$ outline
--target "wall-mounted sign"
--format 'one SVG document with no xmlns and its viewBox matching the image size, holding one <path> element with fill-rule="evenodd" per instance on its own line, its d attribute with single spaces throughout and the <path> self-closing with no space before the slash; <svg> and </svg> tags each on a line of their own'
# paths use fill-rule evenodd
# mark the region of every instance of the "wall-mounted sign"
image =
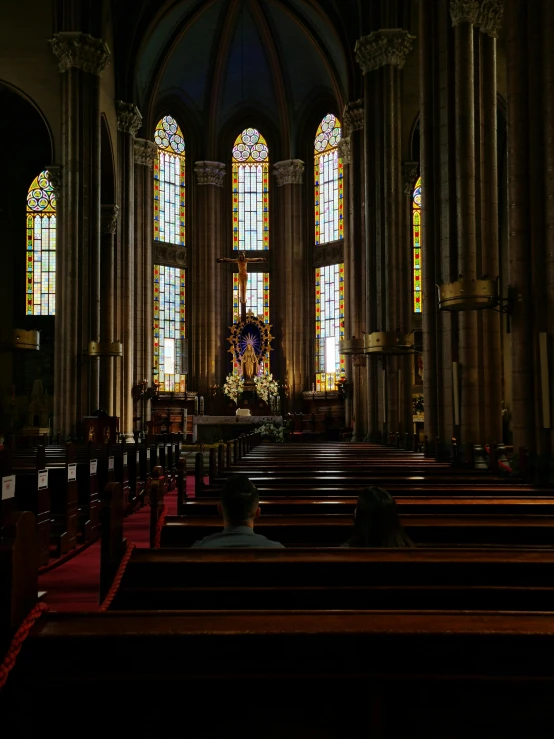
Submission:
<svg viewBox="0 0 554 739">
<path fill-rule="evenodd" d="M 68 467 L 68 481 L 75 481 L 77 478 L 77 465 L 75 464 L 69 464 Z"/>
<path fill-rule="evenodd" d="M 108 459 L 108 469 L 109 471 L 113 471 L 114 469 L 114 456 L 110 456 Z"/>
<path fill-rule="evenodd" d="M 140 463 L 140 453 L 138 450 L 136 453 L 136 462 L 137 464 Z"/>
<path fill-rule="evenodd" d="M 123 456 L 123 466 L 127 466 L 127 460 L 128 456 L 127 453 L 124 453 Z"/>
<path fill-rule="evenodd" d="M 2 500 L 7 500 L 15 496 L 15 492 L 16 476 L 14 475 L 2 477 Z"/>
<path fill-rule="evenodd" d="M 97 461 L 95 458 L 94 460 L 90 460 L 90 476 L 93 476 L 97 474 Z"/>
<path fill-rule="evenodd" d="M 47 469 L 43 470 L 38 471 L 38 490 L 45 489 L 49 488 L 48 487 L 48 470 Z"/>
</svg>

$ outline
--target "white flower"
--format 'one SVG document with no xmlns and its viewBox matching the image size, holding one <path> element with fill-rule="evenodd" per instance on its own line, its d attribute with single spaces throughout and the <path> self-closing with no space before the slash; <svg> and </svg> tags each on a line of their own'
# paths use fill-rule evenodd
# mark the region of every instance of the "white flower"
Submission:
<svg viewBox="0 0 554 739">
<path fill-rule="evenodd" d="M 244 379 L 240 375 L 231 373 L 227 377 L 225 382 L 223 386 L 223 391 L 225 395 L 226 395 L 236 402 L 237 402 L 238 396 L 242 393 L 244 384 Z"/>
</svg>

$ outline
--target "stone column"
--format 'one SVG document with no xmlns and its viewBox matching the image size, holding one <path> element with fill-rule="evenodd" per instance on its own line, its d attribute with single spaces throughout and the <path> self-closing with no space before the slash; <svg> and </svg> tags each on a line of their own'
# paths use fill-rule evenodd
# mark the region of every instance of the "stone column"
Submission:
<svg viewBox="0 0 554 739">
<path fill-rule="evenodd" d="M 136 302 L 135 325 L 135 368 L 137 381 L 145 379 L 150 387 L 152 383 L 153 371 L 153 260 L 152 256 L 153 234 L 153 165 L 158 151 L 155 143 L 144 139 L 136 138 L 134 144 L 135 184 L 135 295 L 141 297 Z M 142 419 L 142 430 L 149 415 L 150 401 L 148 401 L 145 410 L 146 418 Z"/>
<path fill-rule="evenodd" d="M 116 340 L 114 329 L 114 320 L 116 308 L 115 293 L 115 238 L 119 210 L 119 206 L 112 204 L 102 204 L 101 209 L 101 314 L 100 337 L 102 341 L 110 343 Z M 114 395 L 114 362 L 121 360 L 110 357 L 105 357 L 100 360 L 101 364 L 100 385 L 100 407 L 110 415 L 113 415 Z"/>
<path fill-rule="evenodd" d="M 366 269 L 364 244 L 364 210 L 362 206 L 364 197 L 364 103 L 361 99 L 348 104 L 343 111 L 343 129 L 345 138 L 339 143 L 339 147 L 344 147 L 349 166 L 344 168 L 345 218 L 345 275 L 346 297 L 345 336 L 361 338 L 366 331 L 365 291 L 366 283 Z M 363 441 L 367 434 L 368 397 L 367 392 L 367 358 L 363 355 L 352 357 L 348 363 L 352 382 L 352 414 L 353 430 L 352 441 Z"/>
<path fill-rule="evenodd" d="M 403 207 L 400 168 L 401 107 L 400 101 L 401 70 L 412 47 L 414 37 L 403 29 L 381 29 L 357 40 L 355 50 L 356 58 L 364 73 L 364 92 L 365 110 L 364 114 L 366 231 L 365 235 L 368 282 L 368 333 L 378 330 L 397 332 L 399 328 L 399 297 L 398 284 L 400 257 L 398 226 Z M 378 380 L 370 373 L 370 435 L 375 435 L 381 427 L 393 432 L 398 431 L 398 393 L 397 360 L 393 357 L 383 358 L 384 371 L 382 381 L 387 386 L 378 391 Z"/>
<path fill-rule="evenodd" d="M 197 392 L 207 399 L 211 397 L 210 386 L 223 384 L 227 371 L 228 347 L 225 341 L 223 317 L 228 306 L 223 304 L 222 295 L 228 295 L 228 290 L 222 290 L 227 272 L 224 267 L 215 263 L 218 257 L 224 256 L 223 221 L 225 163 L 198 160 L 195 164 L 197 179 L 196 212 L 196 238 L 194 252 L 191 258 L 193 303 L 191 355 L 192 375 L 195 379 Z"/>
<path fill-rule="evenodd" d="M 120 248 L 119 252 L 120 296 L 119 306 L 121 319 L 123 351 L 120 386 L 120 406 L 121 410 L 120 431 L 128 441 L 133 441 L 133 404 L 131 392 L 134 381 L 141 378 L 135 377 L 134 361 L 135 359 L 134 336 L 136 306 L 135 293 L 135 247 L 134 236 L 135 232 L 134 139 L 142 123 L 142 117 L 137 107 L 133 104 L 116 100 L 117 125 L 119 133 L 118 142 L 120 197 Z"/>
<path fill-rule="evenodd" d="M 83 356 L 89 341 L 97 338 L 100 330 L 100 128 L 99 77 L 108 63 L 111 54 L 103 40 L 78 32 L 62 32 L 54 35 L 50 42 L 62 76 L 62 139 L 61 158 L 64 175 L 58 215 L 58 237 L 56 283 L 55 366 L 54 432 L 65 436 L 76 433 L 79 419 L 98 406 L 99 398 L 98 360 L 90 362 Z"/>
<path fill-rule="evenodd" d="M 277 247 L 273 250 L 275 268 L 271 288 L 275 313 L 276 337 L 279 342 L 282 360 L 283 380 L 287 378 L 290 389 L 289 412 L 301 411 L 302 391 L 308 389 L 311 370 L 308 336 L 313 336 L 314 327 L 310 323 L 309 317 L 306 285 L 314 285 L 307 270 L 308 260 L 306 254 L 303 202 L 303 185 L 304 162 L 297 159 L 275 162 L 273 171 L 277 181 L 275 230 Z"/>
</svg>

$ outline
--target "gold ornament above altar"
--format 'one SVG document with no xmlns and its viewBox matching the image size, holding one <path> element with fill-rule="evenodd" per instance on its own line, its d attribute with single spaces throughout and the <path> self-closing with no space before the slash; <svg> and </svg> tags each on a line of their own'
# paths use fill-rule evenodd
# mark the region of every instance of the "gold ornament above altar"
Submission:
<svg viewBox="0 0 554 739">
<path fill-rule="evenodd" d="M 269 352 L 272 351 L 271 343 L 274 338 L 271 334 L 271 325 L 266 323 L 260 318 L 249 312 L 244 320 L 230 326 L 230 335 L 227 339 L 230 343 L 229 351 L 233 358 L 233 367 L 243 378 L 246 385 L 254 385 L 254 379 L 259 373 L 262 368 L 263 375 L 269 373 Z"/>
</svg>

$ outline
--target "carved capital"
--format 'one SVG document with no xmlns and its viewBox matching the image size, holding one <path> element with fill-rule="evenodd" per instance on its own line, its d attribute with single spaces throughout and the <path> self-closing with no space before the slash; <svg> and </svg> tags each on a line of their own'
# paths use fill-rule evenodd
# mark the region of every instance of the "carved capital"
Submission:
<svg viewBox="0 0 554 739">
<path fill-rule="evenodd" d="M 364 74 L 390 64 L 402 69 L 405 63 L 406 58 L 412 50 L 415 37 L 403 29 L 381 29 L 359 39 L 355 46 L 355 56 Z"/>
<path fill-rule="evenodd" d="M 59 201 L 61 192 L 62 178 L 62 170 L 61 166 L 57 165 L 50 165 L 45 168 L 48 173 L 48 178 L 51 186 L 54 193 L 55 200 Z"/>
<path fill-rule="evenodd" d="M 289 184 L 303 184 L 304 163 L 302 160 L 296 159 L 291 159 L 274 163 L 274 174 L 277 179 L 277 186 L 280 187 Z"/>
<path fill-rule="evenodd" d="M 343 113 L 343 134 L 346 138 L 354 131 L 364 128 L 364 99 L 359 99 L 349 103 L 345 107 Z"/>
<path fill-rule="evenodd" d="M 153 259 L 154 263 L 164 265 L 181 268 L 187 267 L 188 259 L 187 247 L 164 244 L 159 242 L 154 242 Z"/>
<path fill-rule="evenodd" d="M 106 43 L 100 39 L 92 37 L 91 35 L 78 32 L 61 32 L 56 34 L 49 40 L 52 50 L 58 61 L 59 71 L 63 73 L 69 68 L 74 67 L 92 74 L 99 75 L 103 72 L 110 60 L 110 52 Z"/>
<path fill-rule="evenodd" d="M 114 234 L 116 233 L 119 210 L 119 206 L 114 204 L 101 204 L 101 234 Z"/>
<path fill-rule="evenodd" d="M 411 197 L 419 174 L 419 162 L 414 162 L 411 161 L 407 162 L 403 162 L 402 165 L 403 187 L 404 194 L 405 194 Z"/>
<path fill-rule="evenodd" d="M 314 267 L 319 267 L 342 263 L 344 260 L 343 245 L 343 241 L 336 241 L 326 244 L 316 246 L 314 250 Z"/>
<path fill-rule="evenodd" d="M 142 117 L 136 105 L 120 101 L 116 101 L 117 126 L 119 131 L 133 135 L 136 135 L 142 124 Z"/>
<path fill-rule="evenodd" d="M 479 11 L 479 0 L 450 0 L 450 12 L 453 27 L 462 22 L 476 23 Z"/>
<path fill-rule="evenodd" d="M 338 156 L 342 159 L 343 165 L 349 165 L 351 162 L 351 144 L 350 137 L 342 138 L 341 139 L 338 144 Z"/>
<path fill-rule="evenodd" d="M 479 25 L 481 32 L 496 38 L 501 25 L 504 9 L 504 0 L 482 0 L 477 19 L 477 25 Z"/>
<path fill-rule="evenodd" d="M 206 161 L 195 162 L 195 171 L 197 175 L 199 185 L 213 185 L 219 187 L 223 187 L 223 181 L 225 174 L 226 165 L 220 162 Z"/>
<path fill-rule="evenodd" d="M 152 168 L 154 162 L 157 154 L 158 148 L 154 142 L 140 138 L 135 138 L 134 143 L 134 158 L 135 164 L 143 165 Z"/>
</svg>

